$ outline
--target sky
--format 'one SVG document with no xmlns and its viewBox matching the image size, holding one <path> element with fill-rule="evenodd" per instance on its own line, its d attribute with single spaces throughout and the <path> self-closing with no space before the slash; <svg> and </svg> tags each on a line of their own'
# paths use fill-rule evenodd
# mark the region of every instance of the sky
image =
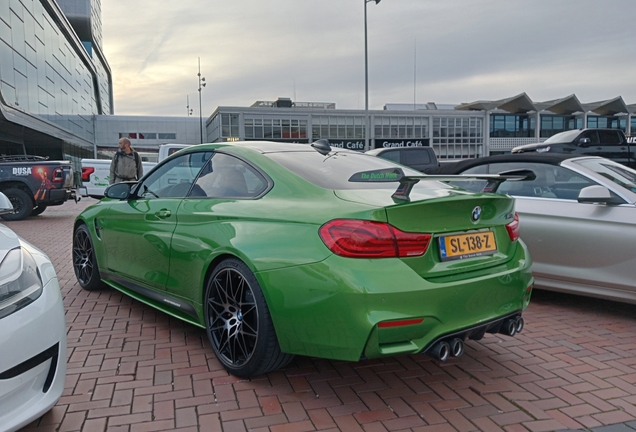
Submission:
<svg viewBox="0 0 636 432">
<path fill-rule="evenodd" d="M 365 109 L 364 0 L 101 0 L 103 47 L 113 75 L 115 115 L 186 116 L 188 100 L 194 116 L 199 116 L 198 58 L 206 84 L 201 93 L 203 117 L 209 116 L 219 106 L 250 106 L 257 101 L 273 101 L 282 96 L 298 102 L 334 102 L 337 109 Z M 622 96 L 627 105 L 636 103 L 636 43 L 635 32 L 636 0 L 382 0 L 379 4 L 372 0 L 367 4 L 369 109 L 378 110 L 391 103 L 420 103 L 455 104 L 512 97 L 524 92 L 535 102 L 553 100 L 575 94 L 583 104 Z"/>
</svg>

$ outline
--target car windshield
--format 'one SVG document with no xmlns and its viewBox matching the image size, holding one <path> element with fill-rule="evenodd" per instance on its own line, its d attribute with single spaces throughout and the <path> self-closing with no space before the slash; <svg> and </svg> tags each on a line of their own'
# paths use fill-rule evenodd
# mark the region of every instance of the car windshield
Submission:
<svg viewBox="0 0 636 432">
<path fill-rule="evenodd" d="M 266 155 L 303 178 L 318 186 L 328 189 L 340 190 L 347 189 L 396 189 L 400 176 L 396 176 L 394 180 L 372 181 L 352 181 L 353 175 L 364 173 L 393 171 L 397 168 L 402 170 L 406 176 L 422 176 L 421 172 L 410 169 L 375 156 L 359 153 L 336 151 L 323 155 L 318 152 L 299 152 L 292 151 L 288 152 L 278 152 L 266 153 Z M 445 187 L 439 182 L 419 182 L 417 187 L 434 188 Z"/>
<path fill-rule="evenodd" d="M 632 192 L 636 192 L 636 170 L 627 167 L 606 159 L 580 159 L 573 162 L 586 168 L 608 179 L 626 189 Z"/>
<path fill-rule="evenodd" d="M 544 141 L 544 143 L 555 143 L 570 142 L 574 140 L 581 132 L 580 130 L 570 130 L 572 131 L 567 131 L 555 134 Z"/>
</svg>

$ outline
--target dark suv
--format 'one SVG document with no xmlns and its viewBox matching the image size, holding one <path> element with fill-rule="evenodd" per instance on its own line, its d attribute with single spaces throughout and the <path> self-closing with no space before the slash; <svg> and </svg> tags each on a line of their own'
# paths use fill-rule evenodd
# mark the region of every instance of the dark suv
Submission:
<svg viewBox="0 0 636 432">
<path fill-rule="evenodd" d="M 428 172 L 436 170 L 439 166 L 439 163 L 433 149 L 431 147 L 423 146 L 415 146 L 413 147 L 395 147 L 374 149 L 366 152 L 368 154 L 374 155 L 412 168 L 424 172 Z"/>
<path fill-rule="evenodd" d="M 601 156 L 632 167 L 636 165 L 636 161 L 635 146 L 631 145 L 622 131 L 615 129 L 589 129 L 572 130 L 559 133 L 552 136 L 545 141 L 540 143 L 519 146 L 512 149 L 512 153 L 537 152 L 547 152 L 564 153 L 578 155 Z"/>
</svg>

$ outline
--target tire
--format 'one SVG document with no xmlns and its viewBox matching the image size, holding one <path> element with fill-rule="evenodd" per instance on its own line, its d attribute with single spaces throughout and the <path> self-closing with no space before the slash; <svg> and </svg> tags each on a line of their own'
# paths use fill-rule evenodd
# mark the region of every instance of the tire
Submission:
<svg viewBox="0 0 636 432">
<path fill-rule="evenodd" d="M 254 275 L 244 263 L 237 259 L 227 259 L 218 265 L 209 279 L 206 287 L 205 308 L 206 330 L 216 356 L 229 373 L 241 377 L 250 377 L 273 371 L 285 366 L 293 359 L 293 355 L 281 352 L 267 305 L 261 289 Z"/>
<path fill-rule="evenodd" d="M 99 289 L 103 287 L 99 270 L 97 264 L 92 241 L 90 233 L 86 225 L 82 224 L 75 229 L 73 237 L 73 266 L 76 278 L 83 289 L 91 291 Z"/>
<path fill-rule="evenodd" d="M 45 211 L 48 205 L 40 204 L 32 210 L 31 215 L 31 216 L 35 216 L 39 215 Z"/>
<path fill-rule="evenodd" d="M 4 220 L 11 221 L 23 220 L 30 216 L 34 207 L 34 202 L 31 196 L 26 192 L 17 188 L 10 188 L 3 191 L 3 192 L 9 199 L 12 204 L 14 209 L 14 213 L 5 214 L 1 216 Z"/>
</svg>

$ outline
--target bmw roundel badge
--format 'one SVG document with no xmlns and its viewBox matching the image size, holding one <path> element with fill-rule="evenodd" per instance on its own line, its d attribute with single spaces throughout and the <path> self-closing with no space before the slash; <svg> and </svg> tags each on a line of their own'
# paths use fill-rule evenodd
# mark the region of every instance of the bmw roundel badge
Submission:
<svg viewBox="0 0 636 432">
<path fill-rule="evenodd" d="M 471 214 L 471 220 L 474 222 L 478 222 L 481 216 L 481 214 L 482 210 L 480 206 L 478 206 L 474 208 Z"/>
</svg>

